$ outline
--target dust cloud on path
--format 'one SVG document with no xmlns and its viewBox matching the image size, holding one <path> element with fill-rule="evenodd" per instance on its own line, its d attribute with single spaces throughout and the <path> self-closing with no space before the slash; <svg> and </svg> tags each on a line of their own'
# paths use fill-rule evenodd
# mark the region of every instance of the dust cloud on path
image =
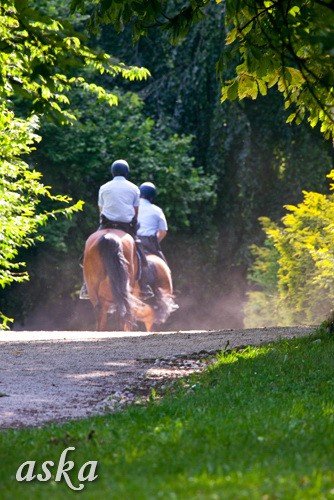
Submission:
<svg viewBox="0 0 334 500">
<path fill-rule="evenodd" d="M 155 370 L 158 359 L 169 359 L 168 366 L 172 377 L 173 365 L 178 358 L 186 359 L 196 354 L 213 353 L 227 348 L 231 349 L 251 345 L 259 345 L 279 339 L 310 335 L 315 327 L 286 327 L 282 328 L 206 331 L 187 331 L 155 333 L 130 332 L 45 332 L 0 332 L 0 428 L 12 428 L 43 425 L 49 422 L 62 422 L 70 419 L 83 418 L 94 414 L 108 396 L 127 387 L 133 387 Z"/>
</svg>

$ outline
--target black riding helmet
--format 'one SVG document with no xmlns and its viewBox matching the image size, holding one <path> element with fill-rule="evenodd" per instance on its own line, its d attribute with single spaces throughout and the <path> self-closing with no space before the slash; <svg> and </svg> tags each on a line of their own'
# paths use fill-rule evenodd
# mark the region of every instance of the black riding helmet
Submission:
<svg viewBox="0 0 334 500">
<path fill-rule="evenodd" d="M 119 160 L 114 161 L 111 167 L 111 172 L 113 176 L 121 176 L 128 177 L 130 170 L 128 163 L 124 160 L 121 159 Z"/>
<path fill-rule="evenodd" d="M 145 182 L 139 186 L 141 196 L 151 201 L 156 196 L 157 192 L 156 188 L 154 184 L 150 182 Z"/>
</svg>

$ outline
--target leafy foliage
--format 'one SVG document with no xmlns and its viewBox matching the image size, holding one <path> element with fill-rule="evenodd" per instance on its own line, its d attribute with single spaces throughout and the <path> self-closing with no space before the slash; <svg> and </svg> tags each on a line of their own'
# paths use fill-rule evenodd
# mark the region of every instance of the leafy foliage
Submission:
<svg viewBox="0 0 334 500">
<path fill-rule="evenodd" d="M 286 109 L 291 107 L 292 111 L 287 120 L 288 124 L 293 121 L 300 124 L 306 117 L 312 128 L 321 122 L 321 130 L 327 139 L 334 133 L 334 119 L 332 111 L 334 102 L 333 56 L 332 50 L 334 39 L 333 27 L 334 23 L 334 9 L 331 1 L 290 1 L 272 0 L 266 1 L 252 0 L 246 3 L 232 0 L 227 2 L 226 21 L 228 29 L 227 43 L 232 45 L 231 55 L 240 57 L 239 63 L 236 67 L 237 76 L 223 85 L 222 99 L 242 99 L 246 97 L 256 99 L 259 94 L 266 95 L 269 88 L 276 86 L 284 96 Z"/>
<path fill-rule="evenodd" d="M 72 109 L 78 119 L 73 125 L 60 127 L 49 121 L 42 121 L 40 132 L 43 138 L 29 158 L 40 169 L 46 182 L 59 192 L 65 189 L 71 197 L 86 200 L 82 212 L 76 215 L 75 220 L 60 219 L 55 223 L 44 226 L 39 232 L 44 237 L 45 243 L 26 251 L 24 257 L 28 265 L 31 282 L 21 287 L 14 286 L 6 294 L 6 309 L 19 322 L 31 317 L 33 310 L 39 310 L 42 289 L 43 293 L 43 311 L 48 311 L 48 303 L 52 304 L 51 311 L 47 314 L 51 322 L 69 321 L 73 328 L 88 322 L 90 317 L 74 319 L 73 311 L 78 303 L 77 294 L 81 285 L 82 273 L 78 263 L 86 239 L 98 226 L 97 196 L 100 185 L 111 179 L 110 167 L 115 158 L 126 158 L 131 166 L 130 179 L 138 185 L 147 180 L 152 180 L 158 187 L 157 204 L 163 207 L 168 220 L 170 231 L 175 238 L 182 233 L 203 233 L 203 224 L 211 219 L 215 206 L 215 176 L 205 175 L 200 167 L 195 167 L 191 151 L 192 137 L 173 133 L 165 126 L 155 123 L 153 119 L 144 115 L 144 102 L 134 93 L 115 91 L 119 104 L 111 108 L 105 102 L 97 107 L 95 97 L 86 95 L 80 88 L 71 94 Z M 172 258 L 177 259 L 175 241 L 171 235 L 170 240 Z M 39 206 L 47 210 L 51 204 L 45 198 Z M 73 310 L 65 319 L 69 304 Z M 194 266 L 194 255 L 188 266 Z M 58 312 L 61 308 L 62 314 L 60 319 Z M 60 282 L 59 275 L 64 278 Z"/>
<path fill-rule="evenodd" d="M 83 43 L 83 35 L 75 31 L 70 23 L 66 21 L 61 22 L 44 15 L 40 15 L 38 11 L 29 7 L 29 0 L 16 1 L 12 0 L 1 5 L 0 10 L 1 48 L 0 59 L 1 75 L 2 81 L 0 90 L 3 97 L 18 95 L 33 102 L 33 111 L 40 114 L 46 112 L 62 123 L 63 122 L 75 120 L 75 116 L 66 109 L 70 103 L 67 95 L 68 89 L 78 86 L 95 93 L 100 101 L 107 101 L 110 105 L 117 104 L 117 98 L 101 86 L 88 82 L 83 73 L 83 68 L 90 68 L 95 72 L 106 73 L 114 77 L 118 75 L 131 80 L 138 78 L 146 78 L 150 73 L 144 68 L 129 67 L 117 61 L 101 51 L 94 52 Z M 78 73 L 73 76 L 74 69 Z"/>
<path fill-rule="evenodd" d="M 51 123 L 44 123 L 41 130 L 44 139 L 33 156 L 33 160 L 44 166 L 43 171 L 51 184 L 60 188 L 64 182 L 64 172 L 71 172 L 66 178 L 68 194 L 85 198 L 87 213 L 94 214 L 94 220 L 90 216 L 86 228 L 91 231 L 97 224 L 97 195 L 99 187 L 111 178 L 110 167 L 115 158 L 126 158 L 129 163 L 131 181 L 139 185 L 148 179 L 158 186 L 158 196 L 156 202 L 163 207 L 171 227 L 175 231 L 180 231 L 190 226 L 192 220 L 196 218 L 200 211 L 212 215 L 215 204 L 215 175 L 204 174 L 202 167 L 194 167 L 194 159 L 191 155 L 192 136 L 180 135 L 171 132 L 168 127 L 156 123 L 151 117 L 145 117 L 143 110 L 144 103 L 137 94 L 116 92 L 119 105 L 111 109 L 106 105 L 100 105 L 97 111 L 95 100 L 91 97 L 84 97 L 81 91 L 77 91 L 73 100 L 74 112 L 79 119 L 73 126 L 60 128 Z"/>
<path fill-rule="evenodd" d="M 329 0 L 302 1 L 278 0 L 251 0 L 247 2 L 215 0 L 220 9 L 224 9 L 227 30 L 226 43 L 233 45 L 230 52 L 223 51 L 217 63 L 217 69 L 224 77 L 222 96 L 222 101 L 249 98 L 256 99 L 258 95 L 266 95 L 269 88 L 276 86 L 284 96 L 286 108 L 293 108 L 287 122 L 300 123 L 306 117 L 312 127 L 321 122 L 321 130 L 327 138 L 334 134 L 334 120 L 332 112 L 334 101 L 333 58 L 333 36 L 334 14 L 333 3 Z M 89 26 L 95 33 L 101 23 L 112 23 L 118 31 L 122 31 L 127 23 L 132 25 L 134 41 L 147 34 L 153 26 L 169 31 L 174 42 L 187 34 L 192 25 L 205 17 L 208 0 L 183 2 L 158 2 L 126 0 L 115 2 L 84 0 L 71 0 L 72 10 L 92 8 Z M 234 62 L 236 77 L 228 79 L 231 71 L 229 62 L 232 58 Z"/>
<path fill-rule="evenodd" d="M 80 285 L 81 273 L 77 263 L 85 238 L 97 224 L 96 196 L 99 185 L 109 180 L 109 166 L 116 157 L 126 157 L 131 163 L 131 179 L 138 184 L 149 177 L 159 188 L 157 203 L 165 209 L 172 230 L 164 243 L 164 250 L 172 267 L 181 307 L 186 316 L 176 328 L 186 326 L 192 318 L 192 325 L 213 328 L 224 323 L 230 327 L 241 326 L 239 295 L 235 298 L 235 288 L 243 287 L 250 242 L 259 242 L 258 216 L 265 215 L 277 220 L 282 216 L 282 203 L 300 203 L 302 189 L 324 191 L 323 176 L 332 166 L 330 144 L 325 145 L 318 131 L 302 126 L 284 125 L 288 114 L 282 109 L 283 98 L 271 88 L 266 97 L 259 94 L 259 98 L 220 102 L 220 83 L 215 71 L 216 61 L 223 61 L 224 79 L 229 80 L 235 75 L 238 42 L 225 46 L 225 5 L 214 2 L 79 2 L 84 12 L 72 18 L 68 14 L 69 0 L 30 0 L 29 4 L 39 11 L 38 17 L 56 17 L 58 22 L 69 35 L 78 38 L 82 49 L 87 40 L 80 32 L 91 13 L 97 30 L 100 14 L 110 7 L 120 16 L 117 32 L 108 25 L 88 41 L 95 54 L 113 53 L 130 65 L 149 67 L 152 73 L 151 79 L 128 83 L 117 76 L 118 92 L 113 88 L 113 74 L 86 68 L 69 53 L 67 69 L 61 72 L 75 88 L 64 88 L 65 101 L 58 103 L 62 121 L 79 120 L 63 128 L 42 116 L 40 134 L 43 138 L 35 153 L 29 155 L 29 163 L 43 173 L 44 182 L 60 192 L 85 200 L 84 210 L 71 220 L 63 218 L 39 228 L 38 234 L 45 236 L 45 243 L 20 252 L 19 259 L 27 262 L 31 282 L 13 286 L 3 294 L 1 307 L 19 320 L 36 315 L 43 295 L 43 310 L 50 318 L 50 328 L 85 325 L 82 306 L 75 320 L 77 308 L 76 291 Z M 120 105 L 110 109 L 104 95 L 98 105 L 84 90 L 90 83 L 111 93 Z M 29 114 L 27 102 L 15 90 L 11 105 L 20 117 Z M 230 308 L 223 305 L 230 293 L 233 297 L 232 324 L 224 322 Z M 52 201 L 43 196 L 38 211 L 52 211 Z M 139 37 L 138 25 L 145 34 L 133 48 L 133 36 Z M 150 11 L 150 23 L 144 12 L 140 5 Z M 143 100 L 129 93 L 129 89 L 137 92 Z M 74 79 L 84 77 L 88 85 Z M 178 37 L 185 34 L 189 27 L 187 40 Z M 171 33 L 176 43 L 170 46 Z M 210 320 L 203 311 L 210 310 Z M 31 102 L 34 110 L 36 93 Z M 138 12 L 132 18 L 131 8 Z"/>
<path fill-rule="evenodd" d="M 82 201 L 69 208 L 64 208 L 63 204 L 72 201 L 68 196 L 52 195 L 49 188 L 41 183 L 41 175 L 22 160 L 20 156 L 30 154 L 34 143 L 40 139 L 35 132 L 38 127 L 37 115 L 48 114 L 62 124 L 76 119 L 69 109 L 68 91 L 72 88 L 78 86 L 96 95 L 99 101 L 105 101 L 111 105 L 117 102 L 116 96 L 94 82 L 90 82 L 80 72 L 80 68 L 87 67 L 93 72 L 106 73 L 113 77 L 120 75 L 131 80 L 148 76 L 148 71 L 142 68 L 128 67 L 120 63 L 101 51 L 94 52 L 82 43 L 82 36 L 75 32 L 70 23 L 57 21 L 39 13 L 31 7 L 28 0 L 7 0 L 0 5 L 0 96 L 2 100 L 1 108 L 0 131 L 1 158 L 0 163 L 0 190 L 1 194 L 0 215 L 1 250 L 0 259 L 0 283 L 2 287 L 14 281 L 19 282 L 28 278 L 27 272 L 22 270 L 24 263 L 15 261 L 20 247 L 28 247 L 39 239 L 37 228 L 51 217 L 60 214 L 70 215 L 82 208 Z M 25 110 L 23 118 L 18 119 L 14 113 L 17 109 L 18 99 L 31 102 L 31 110 Z M 47 197 L 49 201 L 56 202 L 57 207 L 38 212 L 37 208 L 42 198 Z M 2 313 L 3 327 L 8 321 Z"/>
<path fill-rule="evenodd" d="M 258 312 L 267 311 L 267 320 L 270 314 L 272 325 L 281 324 L 281 325 L 319 323 L 332 308 L 334 296 L 334 194 L 327 195 L 314 192 L 304 192 L 304 201 L 296 206 L 290 205 L 285 206 L 288 212 L 282 219 L 282 226 L 272 222 L 267 217 L 261 220 L 267 239 L 266 245 L 262 247 L 253 247 L 255 262 L 251 268 L 250 277 L 251 281 L 259 285 L 261 290 L 249 292 L 249 300 L 246 308 L 247 326 L 257 326 L 259 321 L 263 324 L 263 318 L 257 316 Z M 334 176 L 334 170 L 327 176 L 333 180 Z M 334 184 L 330 184 L 333 191 Z"/>
<path fill-rule="evenodd" d="M 142 36 L 147 34 L 149 27 L 158 26 L 171 31 L 173 40 L 186 35 L 193 24 L 204 17 L 202 8 L 209 4 L 209 0 L 193 0 L 190 2 L 171 2 L 155 0 L 128 0 L 115 2 L 109 1 L 75 0 L 71 0 L 72 11 L 78 10 L 85 12 L 88 7 L 92 9 L 88 26 L 93 32 L 97 32 L 102 23 L 112 23 L 120 33 L 129 22 L 132 26 L 134 39 L 136 41 Z"/>
<path fill-rule="evenodd" d="M 14 113 L 7 110 L 5 104 L 1 104 L 0 117 L 0 148 L 1 152 L 0 173 L 0 193 L 1 197 L 0 208 L 0 285 L 3 287 L 13 282 L 21 282 L 28 279 L 28 274 L 25 268 L 25 263 L 15 261 L 20 248 L 30 246 L 38 239 L 43 239 L 36 234 L 39 226 L 45 223 L 51 216 L 55 218 L 60 213 L 69 216 L 82 207 L 82 201 L 66 208 L 62 205 L 67 204 L 72 200 L 68 196 L 52 195 L 49 188 L 41 183 L 41 174 L 35 170 L 31 170 L 27 164 L 20 159 L 20 155 L 30 153 L 34 143 L 40 139 L 35 132 L 38 124 L 37 119 L 34 115 L 28 121 L 15 118 Z M 61 208 L 55 209 L 50 212 L 37 210 L 43 196 L 60 204 Z M 7 325 L 8 319 L 2 314 L 3 326 Z"/>
</svg>

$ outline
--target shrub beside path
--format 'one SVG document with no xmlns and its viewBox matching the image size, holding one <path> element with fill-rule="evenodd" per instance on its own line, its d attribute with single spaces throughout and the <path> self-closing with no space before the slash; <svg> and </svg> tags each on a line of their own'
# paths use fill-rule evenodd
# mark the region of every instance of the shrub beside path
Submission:
<svg viewBox="0 0 334 500">
<path fill-rule="evenodd" d="M 234 330 L 159 332 L 149 334 L 141 332 L 73 332 L 61 331 L 53 332 L 41 331 L 0 332 L 0 428 L 15 428 L 29 426 L 38 426 L 51 422 L 61 422 L 71 419 L 84 418 L 113 408 L 129 401 L 135 401 L 136 397 L 150 391 L 157 380 L 159 383 L 200 370 L 206 365 L 203 360 L 225 349 L 237 349 L 251 345 L 256 346 L 283 338 L 291 338 L 309 335 L 315 327 L 280 327 Z"/>
</svg>

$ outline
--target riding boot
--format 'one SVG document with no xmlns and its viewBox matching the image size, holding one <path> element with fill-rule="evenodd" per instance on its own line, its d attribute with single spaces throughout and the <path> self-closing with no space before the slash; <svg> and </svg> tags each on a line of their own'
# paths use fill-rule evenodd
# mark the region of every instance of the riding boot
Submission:
<svg viewBox="0 0 334 500">
<path fill-rule="evenodd" d="M 79 297 L 81 300 L 85 300 L 89 299 L 89 297 L 86 283 L 84 281 L 80 290 Z M 82 269 L 83 267 L 84 252 L 83 252 L 80 257 L 79 260 L 79 265 Z"/>
<path fill-rule="evenodd" d="M 86 300 L 90 298 L 88 292 L 86 283 L 84 282 L 82 286 L 80 291 L 79 298 L 82 300 Z"/>
<path fill-rule="evenodd" d="M 148 264 L 146 256 L 140 239 L 137 237 L 135 238 L 136 246 L 137 250 L 140 257 L 141 265 L 141 276 L 139 280 L 139 283 L 141 291 L 141 300 L 148 300 L 154 297 L 154 292 L 149 284 L 148 271 Z"/>
</svg>

